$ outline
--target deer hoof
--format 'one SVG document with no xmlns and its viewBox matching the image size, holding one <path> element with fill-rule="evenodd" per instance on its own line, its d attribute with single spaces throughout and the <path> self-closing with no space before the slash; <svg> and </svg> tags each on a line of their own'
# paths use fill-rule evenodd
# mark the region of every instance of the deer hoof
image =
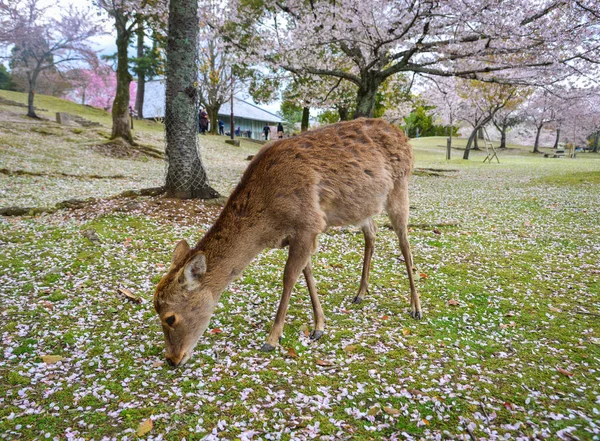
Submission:
<svg viewBox="0 0 600 441">
<path fill-rule="evenodd" d="M 264 343 L 260 350 L 262 352 L 271 352 L 276 348 L 268 343 Z"/>
<path fill-rule="evenodd" d="M 410 316 L 415 319 L 420 320 L 423 318 L 422 311 L 418 310 L 420 311 L 411 311 Z"/>
<path fill-rule="evenodd" d="M 358 304 L 362 303 L 363 299 L 363 298 L 357 295 L 358 296 L 355 296 L 352 302 L 354 304 Z"/>
<path fill-rule="evenodd" d="M 324 334 L 324 332 L 320 330 L 312 330 L 310 334 L 310 339 L 316 341 L 321 338 Z"/>
</svg>

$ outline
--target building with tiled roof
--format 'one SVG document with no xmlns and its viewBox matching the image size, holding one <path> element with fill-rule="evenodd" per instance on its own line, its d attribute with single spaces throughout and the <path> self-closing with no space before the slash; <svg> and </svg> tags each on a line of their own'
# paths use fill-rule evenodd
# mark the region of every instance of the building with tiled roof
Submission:
<svg viewBox="0 0 600 441">
<path fill-rule="evenodd" d="M 242 135 L 246 136 L 250 135 L 253 139 L 261 139 L 263 132 L 263 127 L 267 125 L 271 126 L 271 136 L 275 135 L 274 129 L 277 124 L 282 121 L 282 118 L 253 104 L 234 96 L 233 111 L 234 109 L 234 126 Z M 145 86 L 145 90 L 143 114 L 145 118 L 156 119 L 163 119 L 165 110 L 165 81 L 160 79 L 156 80 L 148 81 Z M 229 101 L 222 105 L 218 113 L 218 118 L 224 122 L 225 131 L 228 132 L 230 127 L 230 121 L 231 107 Z"/>
</svg>

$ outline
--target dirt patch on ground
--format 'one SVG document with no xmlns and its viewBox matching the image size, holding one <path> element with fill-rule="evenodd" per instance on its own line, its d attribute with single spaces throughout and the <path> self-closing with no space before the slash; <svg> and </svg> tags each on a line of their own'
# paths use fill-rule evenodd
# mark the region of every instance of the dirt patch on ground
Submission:
<svg viewBox="0 0 600 441">
<path fill-rule="evenodd" d="M 106 143 L 98 144 L 89 146 L 92 150 L 105 156 L 120 159 L 139 159 L 141 156 L 141 152 L 120 138 L 116 139 Z"/>
<path fill-rule="evenodd" d="M 90 145 L 89 147 L 96 152 L 109 157 L 120 159 L 125 159 L 134 160 L 141 159 L 146 156 L 164 160 L 164 153 L 152 147 L 138 144 L 136 145 L 132 145 L 120 138 L 118 138 L 105 143 Z"/>
<path fill-rule="evenodd" d="M 118 213 L 147 216 L 168 224 L 173 223 L 181 225 L 200 225 L 213 222 L 222 210 L 222 200 L 211 200 L 205 201 L 197 199 L 184 200 L 168 198 L 164 196 L 149 196 L 145 197 L 122 197 L 111 199 L 102 199 L 88 203 L 81 208 L 66 210 L 60 210 L 47 216 L 51 219 L 62 220 L 66 217 L 80 221 L 87 221 L 104 216 Z"/>
</svg>

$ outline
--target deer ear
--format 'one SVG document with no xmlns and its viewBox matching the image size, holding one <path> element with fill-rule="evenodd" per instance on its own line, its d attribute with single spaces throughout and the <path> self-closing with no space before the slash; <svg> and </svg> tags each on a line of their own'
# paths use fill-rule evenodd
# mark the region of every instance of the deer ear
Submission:
<svg viewBox="0 0 600 441">
<path fill-rule="evenodd" d="M 177 244 L 175 248 L 172 260 L 171 267 L 174 267 L 186 257 L 190 250 L 190 245 L 184 240 L 180 240 Z"/>
<path fill-rule="evenodd" d="M 190 286 L 193 286 L 198 283 L 198 279 L 204 274 L 206 273 L 206 259 L 204 254 L 200 252 L 195 255 L 189 260 L 185 266 L 184 271 L 185 282 Z"/>
</svg>

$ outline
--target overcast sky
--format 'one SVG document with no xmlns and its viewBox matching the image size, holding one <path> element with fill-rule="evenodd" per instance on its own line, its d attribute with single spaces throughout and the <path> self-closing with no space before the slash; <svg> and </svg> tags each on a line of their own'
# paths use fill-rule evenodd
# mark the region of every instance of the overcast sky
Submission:
<svg viewBox="0 0 600 441">
<path fill-rule="evenodd" d="M 89 8 L 95 13 L 101 14 L 99 17 L 103 19 L 105 34 L 94 37 L 92 41 L 94 49 L 98 51 L 99 55 L 111 55 L 115 54 L 117 50 L 115 42 L 116 36 L 112 20 L 93 3 L 92 0 L 41 0 L 40 3 L 44 6 L 49 6 L 48 12 L 52 15 L 59 15 L 62 10 L 70 4 L 79 8 Z M 276 114 L 280 109 L 280 102 L 276 102 L 268 105 L 259 105 L 266 110 Z M 240 98 L 250 102 L 254 101 L 246 94 L 238 94 Z M 131 55 L 135 56 L 135 50 L 132 46 L 131 51 Z"/>
</svg>

